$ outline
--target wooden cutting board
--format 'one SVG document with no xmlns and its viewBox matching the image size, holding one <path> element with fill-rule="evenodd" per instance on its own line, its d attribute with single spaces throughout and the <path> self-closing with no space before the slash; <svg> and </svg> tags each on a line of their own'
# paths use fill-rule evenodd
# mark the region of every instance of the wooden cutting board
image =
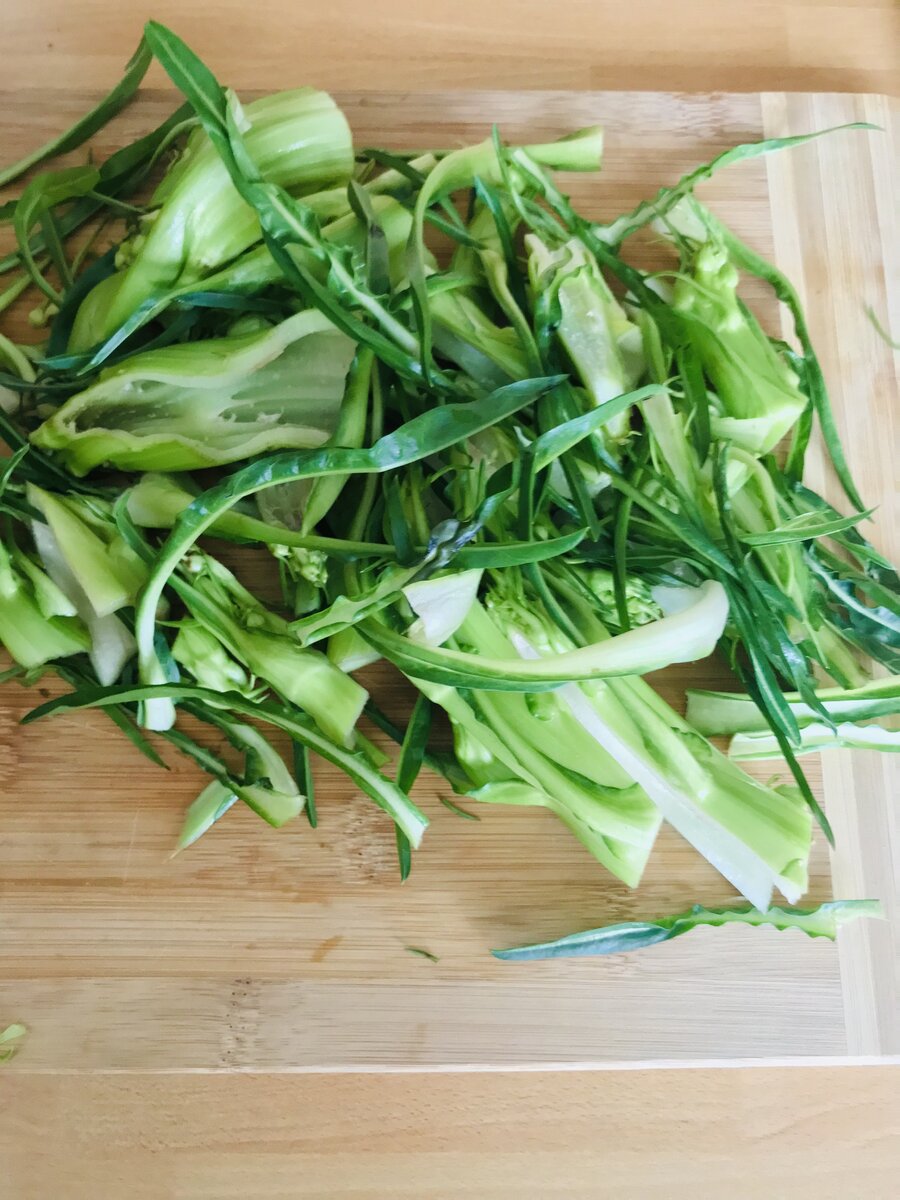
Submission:
<svg viewBox="0 0 900 1200">
<path fill-rule="evenodd" d="M 731 889 L 686 843 L 664 830 L 640 889 L 633 894 L 606 874 L 549 814 L 481 807 L 480 822 L 462 820 L 440 804 L 437 780 L 422 779 L 416 797 L 433 821 L 406 885 L 398 883 L 392 828 L 339 774 L 319 772 L 319 829 L 300 822 L 277 832 L 237 808 L 186 854 L 169 859 L 184 809 L 201 784 L 194 770 L 175 761 L 168 776 L 141 759 L 99 714 L 82 714 L 18 729 L 17 719 L 42 697 L 9 685 L 0 694 L 0 1022 L 23 1020 L 32 1032 L 10 1070 L 278 1070 L 593 1065 L 845 1059 L 898 1054 L 897 773 L 890 755 L 832 753 L 822 764 L 806 759 L 835 829 L 838 850 L 830 857 L 820 839 L 813 853 L 810 899 L 879 896 L 890 919 L 848 927 L 837 945 L 792 934 L 735 929 L 709 930 L 629 957 L 515 965 L 493 961 L 487 950 L 623 919 L 652 917 L 731 898 Z M 882 505 L 872 540 L 900 560 L 900 521 L 894 488 L 897 383 L 894 360 L 863 312 L 870 304 L 897 338 L 897 256 L 890 133 L 842 132 L 793 152 L 732 167 L 701 193 L 737 232 L 788 272 L 802 293 L 832 393 L 847 454 L 867 503 Z M 889 102 L 876 96 L 500 93 L 341 94 L 359 145 L 444 146 L 483 138 L 496 120 L 508 140 L 539 141 L 596 121 L 608 130 L 603 177 L 566 181 L 579 207 L 599 216 L 619 211 L 735 143 L 865 120 L 889 127 Z M 70 122 L 90 101 L 84 94 L 38 92 L 3 96 L 0 158 L 8 161 Z M 102 153 L 152 127 L 172 106 L 171 94 L 149 92 L 101 136 Z M 686 683 L 729 686 L 721 667 L 713 661 L 663 676 L 661 689 L 674 700 Z M 377 668 L 369 678 L 396 711 L 408 703 L 404 686 Z M 809 465 L 809 482 L 839 503 L 839 494 L 816 452 Z M 748 294 L 773 329 L 780 318 L 764 288 Z"/>
</svg>

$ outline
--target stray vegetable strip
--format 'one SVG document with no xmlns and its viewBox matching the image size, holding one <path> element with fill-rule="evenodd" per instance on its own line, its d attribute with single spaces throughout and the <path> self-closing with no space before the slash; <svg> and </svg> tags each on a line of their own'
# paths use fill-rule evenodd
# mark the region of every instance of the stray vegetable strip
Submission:
<svg viewBox="0 0 900 1200">
<path fill-rule="evenodd" d="M 698 904 L 682 915 L 643 922 L 626 922 L 567 936 L 552 942 L 492 951 L 494 957 L 508 961 L 519 961 L 614 954 L 644 948 L 679 936 L 701 926 L 723 926 L 727 924 L 739 924 L 752 926 L 769 925 L 779 930 L 799 930 L 810 937 L 824 937 L 834 941 L 840 926 L 860 918 L 883 918 L 880 902 L 869 900 L 828 901 L 814 909 L 781 908 L 776 907 L 763 911 L 747 908 L 706 909 Z"/>
</svg>

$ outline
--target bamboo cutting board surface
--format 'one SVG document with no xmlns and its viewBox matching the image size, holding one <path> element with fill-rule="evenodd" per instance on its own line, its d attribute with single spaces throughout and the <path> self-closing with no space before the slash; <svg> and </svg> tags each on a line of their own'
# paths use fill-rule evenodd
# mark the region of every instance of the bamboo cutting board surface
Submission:
<svg viewBox="0 0 900 1200">
<path fill-rule="evenodd" d="M 406 885 L 398 884 L 392 829 L 339 775 L 319 772 L 319 829 L 301 822 L 277 832 L 236 808 L 189 852 L 169 860 L 184 808 L 202 784 L 192 769 L 175 761 L 168 776 L 144 761 L 95 713 L 17 729 L 18 718 L 41 697 L 9 685 L 0 692 L 0 1024 L 21 1019 L 32 1032 L 8 1070 L 274 1070 L 589 1065 L 840 1059 L 899 1054 L 896 773 L 891 756 L 833 753 L 822 764 L 806 759 L 835 829 L 837 852 L 815 845 L 809 898 L 877 896 L 890 920 L 849 926 L 838 944 L 742 929 L 706 930 L 631 957 L 515 965 L 493 961 L 487 949 L 550 937 L 614 920 L 650 917 L 731 898 L 730 887 L 672 832 L 663 831 L 640 890 L 633 894 L 608 876 L 547 813 L 479 808 L 480 823 L 464 821 L 440 805 L 438 781 L 422 778 L 416 796 L 433 821 Z M 850 461 L 867 503 L 882 505 L 871 538 L 895 560 L 900 559 L 900 522 L 894 489 L 896 377 L 893 355 L 864 316 L 870 304 L 897 338 L 897 264 L 890 133 L 843 132 L 788 154 L 731 168 L 706 186 L 701 195 L 754 247 L 788 271 L 803 293 Z M 596 121 L 608 130 L 603 177 L 565 181 L 578 206 L 599 216 L 623 209 L 734 143 L 866 119 L 889 129 L 889 103 L 876 96 L 500 93 L 339 94 L 359 143 L 404 147 L 478 140 L 496 120 L 508 140 L 539 141 Z M 4 97 L 1 158 L 8 161 L 71 121 L 90 102 L 87 94 L 39 93 Z M 102 153 L 152 126 L 173 107 L 171 95 L 150 91 L 102 135 Z M 685 684 L 728 685 L 715 661 L 663 676 L 660 687 L 673 700 Z M 385 670 L 369 675 L 387 707 L 402 712 L 408 694 Z M 808 468 L 812 485 L 840 500 L 816 453 Z M 748 295 L 773 330 L 779 315 L 763 288 Z M 408 952 L 421 947 L 440 957 L 436 963 Z"/>
</svg>

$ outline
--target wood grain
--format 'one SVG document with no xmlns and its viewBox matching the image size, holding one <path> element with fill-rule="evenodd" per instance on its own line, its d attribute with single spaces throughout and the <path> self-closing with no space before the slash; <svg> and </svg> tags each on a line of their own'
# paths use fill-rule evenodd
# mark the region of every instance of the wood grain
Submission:
<svg viewBox="0 0 900 1200">
<path fill-rule="evenodd" d="M 3 924 L 0 1011 L 31 1026 L 34 1032 L 9 1070 L 284 1070 L 803 1058 L 896 1052 L 893 932 L 878 927 L 840 955 L 826 942 L 746 930 L 706 931 L 635 957 L 514 967 L 491 960 L 486 950 L 626 917 L 640 917 L 728 899 L 731 889 L 671 832 L 661 838 L 641 889 L 634 895 L 609 878 L 547 814 L 483 809 L 481 824 L 462 821 L 439 805 L 435 781 L 422 781 L 418 797 L 435 823 L 405 887 L 397 883 L 392 834 L 385 821 L 333 772 L 321 775 L 319 829 L 268 830 L 248 812 L 235 810 L 188 854 L 168 860 L 183 809 L 199 785 L 193 770 L 179 765 L 166 777 L 113 737 L 100 713 L 15 729 L 34 698 L 11 686 L 3 691 L 0 902 Z M 759 159 L 716 177 L 704 194 L 717 211 L 760 251 L 785 261 L 805 286 L 812 330 L 822 342 L 852 457 L 870 504 L 889 500 L 891 458 L 885 451 L 892 402 L 890 353 L 858 324 L 857 301 L 886 305 L 885 265 L 892 251 L 881 206 L 887 164 L 880 134 L 836 134 L 817 174 L 801 158 L 783 178 Z M 567 180 L 577 204 L 597 216 L 619 210 L 737 141 L 851 119 L 862 102 L 846 97 L 787 102 L 783 97 L 496 93 L 340 94 L 359 140 L 401 147 L 478 139 L 495 118 L 510 139 L 544 139 L 597 120 L 608 129 L 606 166 L 600 181 Z M 844 895 L 877 894 L 893 905 L 887 785 L 867 786 L 879 770 L 853 761 L 827 789 L 841 823 Z M 4 139 L 14 153 L 39 139 L 41 127 L 86 103 L 83 94 L 42 92 L 0 101 L 0 113 L 16 113 Z M 155 123 L 172 101 L 151 92 L 104 134 L 107 149 Z M 688 679 L 712 683 L 725 678 L 714 660 L 661 681 L 673 699 Z M 832 892 L 827 855 L 821 841 L 814 849 L 811 902 Z M 406 704 L 403 687 L 376 672 L 378 691 L 396 709 Z M 750 294 L 770 323 L 777 315 L 760 288 Z M 409 954 L 407 946 L 422 946 L 439 956 L 437 964 Z"/>
<path fill-rule="evenodd" d="M 155 0 L 151 5 L 113 0 L 3 0 L 4 86 L 11 88 L 108 86 L 117 76 L 149 13 L 176 29 L 236 88 L 297 86 L 298 79 L 328 88 L 405 89 L 511 88 L 703 91 L 825 90 L 895 92 L 900 60 L 900 8 L 889 0 L 681 0 L 675 13 L 667 0 L 561 0 L 549 6 L 541 0 L 455 0 L 451 5 L 437 0 L 383 0 L 363 5 L 357 0 L 331 0 L 326 4 L 304 4 L 289 0 L 268 0 L 261 20 L 259 9 L 243 0 Z"/>
<path fill-rule="evenodd" d="M 866 314 L 867 307 L 881 316 L 896 343 L 900 322 L 900 247 L 896 206 L 890 202 L 896 151 L 891 102 L 879 97 L 789 96 L 777 93 L 763 97 L 765 135 L 778 136 L 804 128 L 825 128 L 849 120 L 870 121 L 888 132 L 855 144 L 860 166 L 851 168 L 845 159 L 845 134 L 800 147 L 798 154 L 767 159 L 776 257 L 815 316 L 822 366 L 830 386 L 839 431 L 851 470 L 865 494 L 880 497 L 878 518 L 866 532 L 892 562 L 900 562 L 900 515 L 897 356 L 892 354 Z M 859 1055 L 900 1045 L 900 832 L 895 801 L 900 794 L 900 770 L 895 756 L 838 752 L 828 755 L 822 789 L 837 841 L 831 868 L 836 895 L 862 895 L 860 888 L 882 898 L 888 921 L 861 924 L 840 940 L 848 1050 Z M 827 467 L 820 442 L 815 443 L 807 463 L 809 485 L 840 507 L 841 487 Z M 849 234 L 855 239 L 852 255 L 837 251 Z M 820 268 L 824 259 L 832 265 L 825 282 Z M 885 805 L 872 802 L 872 797 L 886 797 Z"/>
<path fill-rule="evenodd" d="M 308 1077 L 269 1076 L 13 1078 L 0 1087 L 0 1154 L 8 1200 L 352 1200 L 700 1200 L 726 1196 L 741 1200 L 885 1200 L 896 1194 L 900 1093 L 894 1068 L 818 1068 L 805 1071 L 728 1071 Z"/>
<path fill-rule="evenodd" d="M 500 1200 L 734 1196 L 807 1200 L 883 1200 L 896 1192 L 897 1070 L 792 1068 L 778 1070 L 467 1076 L 126 1076 L 95 1078 L 0 1076 L 0 1162 L 5 1188 L 16 1199 L 222 1200 L 237 1179 L 242 1200 L 305 1196 L 329 1200 L 383 1200 L 405 1182 L 420 1200 L 466 1196 Z M 327 87 L 550 87 L 897 91 L 898 10 L 894 0 L 732 0 L 673 7 L 662 0 L 565 0 L 522 17 L 520 0 L 456 3 L 340 0 L 323 6 L 268 0 L 264 16 L 240 0 L 154 0 L 152 10 L 210 53 L 216 69 L 239 87 L 294 85 L 301 74 Z M 115 0 L 3 0 L 4 84 L 22 97 L 22 88 L 108 88 L 134 43 L 148 6 Z M 80 878 L 65 844 L 77 822 L 61 828 L 51 820 L 42 845 L 23 862 L 21 824 L 13 843 L 19 861 L 12 881 L 0 874 L 0 904 L 34 861 L 55 854 L 59 867 L 39 867 L 69 908 L 92 890 Z M 93 821 L 89 852 L 102 851 L 108 898 L 125 885 L 118 855 L 126 846 L 111 799 Z M 256 856 L 233 845 L 232 888 L 266 885 Z M 29 115 L 29 128 L 50 133 L 64 126 L 67 96 Z M 219 871 L 210 863 L 182 892 L 216 879 L 215 901 L 229 897 L 224 853 Z M 37 809 L 41 825 L 71 800 L 62 772 L 58 796 Z M 18 986 L 0 1017 L 29 1016 Z M 158 835 L 159 859 L 167 853 L 175 818 L 168 814 Z M 13 777 L 15 767 L 0 755 L 0 792 Z M 14 719 L 0 701 L 0 741 Z M 578 886 L 580 914 L 590 916 L 589 890 Z M 862 894 L 864 879 L 846 876 L 848 894 Z M 502 33 L 485 49 L 484 34 L 499 27 Z M 892 202 L 891 180 L 878 193 Z M 458 869 L 473 869 L 466 854 Z"/>
</svg>

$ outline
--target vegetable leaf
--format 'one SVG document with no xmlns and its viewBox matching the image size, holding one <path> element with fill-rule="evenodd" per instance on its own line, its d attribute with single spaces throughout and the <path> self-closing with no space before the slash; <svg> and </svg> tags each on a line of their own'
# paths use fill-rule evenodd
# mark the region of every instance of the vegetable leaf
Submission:
<svg viewBox="0 0 900 1200">
<path fill-rule="evenodd" d="M 779 930 L 797 929 L 812 937 L 824 937 L 834 940 L 840 926 L 858 918 L 883 916 L 879 902 L 872 900 L 838 900 L 825 903 L 813 909 L 775 907 L 762 911 L 749 907 L 709 909 L 696 905 L 686 913 L 653 921 L 625 922 L 566 936 L 555 941 L 491 952 L 495 957 L 507 961 L 517 961 L 615 954 L 644 948 L 682 935 L 700 926 L 723 926 L 731 923 L 758 926 L 769 925 Z"/>
<path fill-rule="evenodd" d="M 91 707 L 106 707 L 114 704 L 139 702 L 157 698 L 196 701 L 213 710 L 219 709 L 259 719 L 284 731 L 293 739 L 337 766 L 380 807 L 389 814 L 414 846 L 418 846 L 428 822 L 421 812 L 395 784 L 370 767 L 362 756 L 346 750 L 325 737 L 293 711 L 272 701 L 250 701 L 235 692 L 219 693 L 188 685 L 164 683 L 153 687 L 142 686 L 84 687 L 68 695 L 49 701 L 25 715 L 23 724 L 56 713 Z"/>
<path fill-rule="evenodd" d="M 101 128 L 127 104 L 136 92 L 152 60 L 152 54 L 143 36 L 134 53 L 126 65 L 122 78 L 100 102 L 66 131 L 36 149 L 17 162 L 0 170 L 0 187 L 4 187 L 32 168 L 45 160 L 78 148 Z"/>
</svg>

